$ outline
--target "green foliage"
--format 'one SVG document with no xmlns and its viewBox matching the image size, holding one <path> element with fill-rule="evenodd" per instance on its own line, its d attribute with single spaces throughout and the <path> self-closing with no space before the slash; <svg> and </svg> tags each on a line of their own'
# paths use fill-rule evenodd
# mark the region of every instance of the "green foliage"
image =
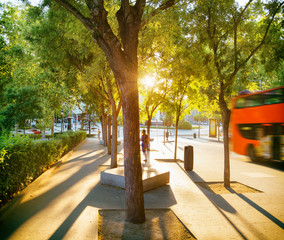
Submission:
<svg viewBox="0 0 284 240">
<path fill-rule="evenodd" d="M 39 100 L 38 93 L 37 89 L 29 86 L 19 88 L 9 88 L 5 95 L 6 105 L 0 112 L 2 118 L 0 124 L 6 129 L 11 129 L 17 123 L 24 124 L 27 119 L 32 119 L 37 118 L 41 116 L 41 108 Z"/>
<path fill-rule="evenodd" d="M 186 121 L 182 120 L 184 121 L 180 121 L 178 125 L 178 129 L 182 129 L 191 130 L 192 128 L 192 126 L 190 122 Z"/>
<path fill-rule="evenodd" d="M 173 118 L 174 118 L 172 114 L 169 112 L 167 112 L 166 111 L 164 120 L 165 126 L 169 127 L 172 126 L 173 122 Z"/>
<path fill-rule="evenodd" d="M 59 160 L 61 156 L 62 156 L 73 148 L 84 139 L 86 138 L 86 133 L 82 131 L 70 132 L 59 135 L 48 141 L 34 140 L 29 137 L 0 137 L 0 206 L 11 198 L 30 183 L 53 164 Z"/>
<path fill-rule="evenodd" d="M 42 138 L 42 134 L 28 134 L 25 136 L 35 140 L 36 139 L 41 139 Z"/>
<path fill-rule="evenodd" d="M 194 115 L 193 120 L 197 122 L 199 121 L 203 122 L 208 120 L 208 117 L 203 114 L 197 113 L 199 114 Z"/>
<path fill-rule="evenodd" d="M 64 101 L 70 106 L 74 100 L 74 93 L 76 88 L 71 89 L 67 89 L 64 80 L 68 78 L 68 84 L 71 85 L 70 82 L 76 74 L 64 60 L 60 56 L 66 57 L 66 48 L 59 52 L 55 52 L 54 47 L 61 30 L 55 31 L 56 26 L 51 24 L 48 29 L 42 20 L 44 15 L 42 9 L 35 7 L 15 7 L 8 5 L 2 5 L 0 8 L 0 131 L 10 131 L 16 123 L 23 125 L 26 118 L 30 119 L 39 118 L 41 119 L 40 129 L 51 128 L 55 112 L 61 110 Z M 64 65 L 68 69 L 68 73 L 59 71 L 58 65 Z M 56 45 L 57 49 L 62 49 L 62 46 Z M 73 55 L 81 55 L 78 51 Z M 48 36 L 45 32 L 49 32 Z"/>
</svg>

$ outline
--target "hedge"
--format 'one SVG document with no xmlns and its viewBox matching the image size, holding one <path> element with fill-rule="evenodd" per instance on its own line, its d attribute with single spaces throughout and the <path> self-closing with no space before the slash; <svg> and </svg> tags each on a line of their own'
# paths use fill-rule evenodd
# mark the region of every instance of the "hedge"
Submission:
<svg viewBox="0 0 284 240">
<path fill-rule="evenodd" d="M 185 121 L 181 121 L 178 126 L 178 129 L 182 129 L 191 130 L 192 128 L 192 126 L 190 122 Z"/>
<path fill-rule="evenodd" d="M 83 131 L 79 131 L 75 132 L 69 132 L 59 135 L 49 140 L 35 140 L 28 137 L 11 137 L 7 138 L 1 137 L 0 142 L 0 206 L 4 205 L 5 203 L 35 179 L 53 164 L 56 162 L 65 154 L 86 138 L 86 133 Z"/>
</svg>

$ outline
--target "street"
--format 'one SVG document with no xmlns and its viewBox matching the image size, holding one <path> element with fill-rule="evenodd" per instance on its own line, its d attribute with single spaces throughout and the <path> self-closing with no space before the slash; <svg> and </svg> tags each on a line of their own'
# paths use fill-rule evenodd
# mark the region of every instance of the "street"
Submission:
<svg viewBox="0 0 284 240">
<path fill-rule="evenodd" d="M 192 136 L 178 136 L 177 159 L 184 160 L 184 146 L 191 145 L 194 149 L 194 171 L 198 172 L 202 175 L 204 173 L 209 174 L 215 178 L 210 177 L 210 179 L 204 179 L 207 181 L 223 181 L 224 161 L 223 142 L 218 142 L 217 138 L 210 138 L 201 134 L 201 138 L 194 139 Z M 252 178 L 264 177 L 269 178 L 273 177 L 278 177 L 282 178 L 282 185 L 279 185 L 279 189 L 283 189 L 284 183 L 284 162 L 272 161 L 265 161 L 253 162 L 246 156 L 239 155 L 231 151 L 230 154 L 231 181 L 238 181 L 239 178 L 243 179 L 244 176 Z M 174 136 L 169 137 L 169 141 L 164 144 L 164 137 L 160 135 L 159 137 L 154 137 L 154 141 L 151 147 L 151 152 L 154 152 L 156 144 L 164 150 L 166 154 L 172 154 L 172 159 L 174 156 Z M 206 129 L 202 132 L 205 133 Z"/>
<path fill-rule="evenodd" d="M 284 196 L 283 192 L 284 180 L 283 164 L 259 163 L 253 163 L 246 157 L 231 153 L 231 182 L 238 182 L 256 190 L 255 192 L 216 194 L 201 188 L 197 183 L 223 182 L 223 147 L 222 143 L 204 136 L 195 139 L 191 136 L 178 137 L 178 158 L 183 160 L 183 149 L 185 145 L 192 145 L 194 149 L 194 166 L 193 171 L 184 172 L 183 161 L 173 162 L 174 136 L 169 136 L 169 142 L 165 142 L 162 135 L 156 137 L 152 135 L 150 156 L 152 162 L 170 171 L 170 184 L 144 193 L 145 209 L 171 209 L 184 225 L 199 239 L 283 239 L 284 219 Z M 125 209 L 125 200 L 124 191 L 118 188 L 111 187 L 100 184 L 100 170 L 110 164 L 110 157 L 107 153 L 105 147 L 99 143 L 98 138 L 89 138 L 66 160 L 45 172 L 22 192 L 5 208 L 0 211 L 0 225 L 1 239 L 98 239 L 98 224 L 99 220 L 98 209 Z"/>
<path fill-rule="evenodd" d="M 278 234 L 270 229 L 270 223 L 276 225 L 280 232 L 284 229 L 284 173 L 284 162 L 269 161 L 253 162 L 247 157 L 230 152 L 230 172 L 231 174 L 230 181 L 242 184 L 257 191 L 253 193 L 233 194 L 227 194 L 213 195 L 202 188 L 201 190 L 228 222 L 235 223 L 231 225 L 238 231 L 243 227 L 249 228 L 255 234 L 248 239 L 280 239 Z M 215 139 L 206 137 L 194 139 L 191 137 L 178 137 L 178 143 L 177 158 L 183 161 L 184 158 L 184 146 L 189 145 L 193 146 L 194 150 L 194 158 L 193 171 L 188 171 L 187 174 L 195 184 L 206 182 L 211 183 L 223 182 L 224 170 L 223 143 L 219 142 Z M 162 159 L 170 153 L 173 159 L 174 154 L 174 137 L 169 138 L 169 142 L 163 143 L 163 137 L 156 137 L 152 143 L 151 148 L 151 159 Z M 187 216 L 183 209 L 175 209 L 180 217 Z M 262 223 L 266 226 L 262 231 L 259 227 Z M 155 151 L 156 148 L 160 149 L 160 153 Z M 179 165 L 183 168 L 183 162 L 180 162 Z M 164 156 L 157 156 L 162 152 Z M 242 231 L 239 231 L 240 235 L 242 235 Z M 243 235 L 241 238 L 246 239 Z"/>
</svg>

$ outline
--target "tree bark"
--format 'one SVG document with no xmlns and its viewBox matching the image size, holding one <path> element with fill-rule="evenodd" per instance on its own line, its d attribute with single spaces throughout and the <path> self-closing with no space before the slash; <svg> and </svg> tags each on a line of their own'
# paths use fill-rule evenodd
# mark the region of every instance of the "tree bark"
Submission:
<svg viewBox="0 0 284 240">
<path fill-rule="evenodd" d="M 112 129 L 111 148 L 111 168 L 116 168 L 117 166 L 117 117 L 120 111 L 121 107 L 121 100 L 120 91 L 117 82 L 116 83 L 116 87 L 119 94 L 119 101 L 118 106 L 116 106 L 116 102 L 113 95 L 111 79 L 109 78 L 106 79 L 107 87 L 107 92 L 110 105 L 110 107 L 112 110 Z"/>
<path fill-rule="evenodd" d="M 198 129 L 198 138 L 200 138 L 200 117 L 201 113 L 199 113 L 198 126 L 199 126 Z"/>
<path fill-rule="evenodd" d="M 89 133 L 90 136 L 91 134 L 91 121 L 90 116 L 89 114 L 88 119 Z"/>
<path fill-rule="evenodd" d="M 52 116 L 52 121 L 51 134 L 52 136 L 54 133 L 54 122 L 55 118 L 53 117 Z"/>
<path fill-rule="evenodd" d="M 86 113 L 85 112 L 83 113 L 82 111 L 81 118 L 81 126 L 80 130 L 83 130 L 84 126 L 85 116 L 86 118 Z M 63 129 L 64 131 L 64 126 Z M 64 120 L 63 119 L 63 121 L 64 121 Z M 63 123 L 63 125 L 64 125 L 64 124 Z"/>
<path fill-rule="evenodd" d="M 124 146 L 125 174 L 125 183 L 126 213 L 126 220 L 130 222 L 137 223 L 142 223 L 145 221 L 144 204 L 144 200 L 142 178 L 142 170 L 140 156 L 140 145 L 139 122 L 139 115 L 138 88 L 137 81 L 124 81 L 121 87 L 122 99 L 123 116 L 124 124 Z"/>
<path fill-rule="evenodd" d="M 107 117 L 107 130 L 108 134 L 107 132 L 108 139 L 107 143 L 108 151 L 108 155 L 111 155 L 112 143 L 111 145 L 112 140 L 111 133 L 111 117 L 109 114 Z"/>
<path fill-rule="evenodd" d="M 117 116 L 116 111 L 113 111 L 112 118 L 112 133 L 111 150 L 111 168 L 116 168 L 117 166 Z"/>
<path fill-rule="evenodd" d="M 178 129 L 179 119 L 179 115 L 176 120 L 176 124 L 175 135 L 175 144 L 174 159 L 176 163 L 177 151 L 177 143 Z"/>
<path fill-rule="evenodd" d="M 150 130 L 152 118 L 152 116 L 148 115 L 147 128 L 147 132 L 149 140 L 150 138 Z"/>
<path fill-rule="evenodd" d="M 226 188 L 230 187 L 230 161 L 229 142 L 229 127 L 230 117 L 231 111 L 230 111 L 224 98 L 224 90 L 222 87 L 222 83 L 221 86 L 221 91 L 219 95 L 219 101 L 220 107 L 222 111 L 223 129 L 224 152 L 224 185 Z"/>
<path fill-rule="evenodd" d="M 141 223 L 145 222 L 144 201 L 142 179 L 142 172 L 140 158 L 139 115 L 138 90 L 137 81 L 138 83 L 138 61 L 137 57 L 138 37 L 139 31 L 143 25 L 142 18 L 146 4 L 146 0 L 137 0 L 135 4 L 129 1 L 121 1 L 120 9 L 116 13 L 119 29 L 119 39 L 113 32 L 108 22 L 107 16 L 108 12 L 104 9 L 104 1 L 86 1 L 86 6 L 90 12 L 88 17 L 82 14 L 79 8 L 77 8 L 68 1 L 64 0 L 56 0 L 59 4 L 65 8 L 81 21 L 84 26 L 91 32 L 93 38 L 104 52 L 107 58 L 116 80 L 120 88 L 122 96 L 123 117 L 124 123 L 125 168 L 126 202 L 126 220 L 135 223 Z M 175 4 L 176 1 L 168 0 L 162 2 L 160 6 L 153 11 L 152 15 L 168 8 Z"/>
<path fill-rule="evenodd" d="M 107 146 L 107 117 L 105 113 L 103 111 L 102 116 L 102 138 L 104 142 L 104 146 Z"/>
</svg>

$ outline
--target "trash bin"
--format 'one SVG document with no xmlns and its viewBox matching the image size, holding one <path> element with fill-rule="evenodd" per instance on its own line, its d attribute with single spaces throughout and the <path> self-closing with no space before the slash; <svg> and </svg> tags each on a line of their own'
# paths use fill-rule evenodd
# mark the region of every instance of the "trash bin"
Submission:
<svg viewBox="0 0 284 240">
<path fill-rule="evenodd" d="M 190 171 L 194 170 L 193 169 L 193 162 L 194 158 L 193 153 L 193 146 L 188 145 L 190 146 L 185 146 L 184 149 L 184 166 L 185 170 Z"/>
<path fill-rule="evenodd" d="M 196 133 L 194 133 L 193 136 L 193 138 L 196 138 Z"/>
</svg>

